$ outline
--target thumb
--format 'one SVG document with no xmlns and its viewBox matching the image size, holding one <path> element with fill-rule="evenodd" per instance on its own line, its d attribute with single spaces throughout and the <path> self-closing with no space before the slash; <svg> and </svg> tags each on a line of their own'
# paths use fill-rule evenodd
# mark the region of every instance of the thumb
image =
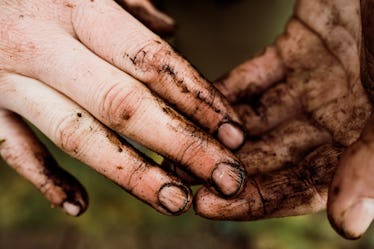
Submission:
<svg viewBox="0 0 374 249">
<path fill-rule="evenodd" d="M 374 217 L 374 127 L 374 115 L 372 115 L 363 132 L 359 140 L 344 152 L 339 164 L 328 195 L 328 214 L 330 222 L 337 232 L 347 239 L 358 239 L 363 235 L 370 225 Z"/>
</svg>

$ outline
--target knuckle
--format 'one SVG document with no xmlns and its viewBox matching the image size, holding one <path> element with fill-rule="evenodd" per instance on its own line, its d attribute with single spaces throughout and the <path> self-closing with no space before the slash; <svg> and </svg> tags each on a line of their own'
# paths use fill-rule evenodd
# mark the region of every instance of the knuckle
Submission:
<svg viewBox="0 0 374 249">
<path fill-rule="evenodd" d="M 103 91 L 103 94 L 101 99 L 100 110 L 101 117 L 111 128 L 115 129 L 120 127 L 127 123 L 135 113 L 139 106 L 143 97 L 139 96 L 141 89 L 136 89 L 137 87 L 135 86 L 130 89 L 125 89 L 122 84 L 118 83 L 111 86 L 107 89 Z"/>
<path fill-rule="evenodd" d="M 86 15 L 91 15 L 89 14 L 95 13 L 95 7 L 99 1 L 94 1 L 80 0 L 76 0 L 78 1 L 69 2 L 64 6 L 66 6 L 72 9 L 71 20 L 74 27 L 75 31 L 80 31 L 89 32 L 86 28 L 82 28 L 87 25 L 85 19 L 86 21 Z"/>
<path fill-rule="evenodd" d="M 203 152 L 205 148 L 204 147 L 204 140 L 199 138 L 199 134 L 196 134 L 197 138 L 192 141 L 188 143 L 181 143 L 181 145 L 176 148 L 176 160 L 184 164 L 190 164 L 196 162 L 196 159 L 202 156 Z"/>
<path fill-rule="evenodd" d="M 87 113 L 77 110 L 70 113 L 66 115 L 58 121 L 56 127 L 54 131 L 54 137 L 55 143 L 59 146 L 66 152 L 74 155 L 78 155 L 84 151 L 85 146 L 88 146 L 91 132 L 92 128 L 92 120 Z"/>
<path fill-rule="evenodd" d="M 8 89 L 10 84 L 9 85 L 9 80 L 7 76 L 7 74 L 4 70 L 0 68 L 0 91 L 1 91 L 3 95 L 4 94 L 3 96 L 5 96 L 5 93 L 7 89 Z"/>
<path fill-rule="evenodd" d="M 127 181 L 122 181 L 124 185 L 123 185 L 127 190 L 128 191 L 134 194 L 136 194 L 141 186 L 141 182 L 140 179 L 142 179 L 146 174 L 147 170 L 150 170 L 144 162 L 139 162 L 138 164 L 128 171 L 127 177 Z"/>
</svg>

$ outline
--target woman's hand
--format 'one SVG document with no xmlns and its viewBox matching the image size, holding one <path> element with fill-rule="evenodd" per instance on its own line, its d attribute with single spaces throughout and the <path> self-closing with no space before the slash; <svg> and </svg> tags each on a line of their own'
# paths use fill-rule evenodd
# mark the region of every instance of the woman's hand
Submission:
<svg viewBox="0 0 374 249">
<path fill-rule="evenodd" d="M 237 158 L 207 134 L 215 134 L 219 140 L 232 149 L 238 148 L 245 140 L 238 117 L 223 97 L 165 42 L 147 29 L 112 0 L 38 0 L 32 1 L 0 0 L 0 153 L 4 160 L 35 185 L 53 204 L 62 207 L 69 215 L 79 215 L 87 208 L 86 192 L 77 181 L 59 168 L 16 113 L 31 122 L 67 153 L 87 164 L 160 212 L 167 214 L 179 214 L 187 210 L 191 203 L 191 191 L 178 179 L 171 176 L 143 157 L 127 144 L 120 140 L 116 133 L 123 135 L 182 165 L 189 171 L 196 175 L 223 196 L 230 197 L 239 193 L 244 183 L 243 169 Z M 180 114 L 184 113 L 206 130 L 204 132 Z"/>
<path fill-rule="evenodd" d="M 374 139 L 372 128 L 374 121 L 367 122 L 373 109 L 362 84 L 360 74 L 361 65 L 360 58 L 362 43 L 360 0 L 348 0 L 317 1 L 298 0 L 294 15 L 289 22 L 284 33 L 260 55 L 234 69 L 225 77 L 217 82 L 217 86 L 231 102 L 236 104 L 236 109 L 244 120 L 249 133 L 252 137 L 237 154 L 243 162 L 250 177 L 242 194 L 232 200 L 224 200 L 203 188 L 196 196 L 196 212 L 202 216 L 214 219 L 247 220 L 303 214 L 318 211 L 325 208 L 330 183 L 334 175 L 336 164 L 340 164 L 329 193 L 329 206 L 328 211 L 331 222 L 338 231 L 347 238 L 357 238 L 365 231 L 374 215 L 372 178 L 374 153 L 372 146 Z M 368 126 L 362 138 L 356 143 L 368 122 Z M 339 162 L 340 155 L 344 152 L 343 159 Z M 347 213 L 354 206 L 354 212 Z"/>
</svg>

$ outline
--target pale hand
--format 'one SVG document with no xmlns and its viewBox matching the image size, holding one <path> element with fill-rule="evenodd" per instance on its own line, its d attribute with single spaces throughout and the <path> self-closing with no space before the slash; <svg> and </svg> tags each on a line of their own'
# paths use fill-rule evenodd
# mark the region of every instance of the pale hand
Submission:
<svg viewBox="0 0 374 249">
<path fill-rule="evenodd" d="M 163 40 L 145 27 L 112 0 L 36 0 L 32 1 L 0 0 L 0 154 L 8 164 L 29 180 L 56 206 L 62 207 L 65 212 L 71 215 L 80 215 L 87 208 L 87 198 L 83 187 L 71 176 L 59 168 L 46 150 L 38 141 L 17 113 L 37 127 L 65 152 L 90 166 L 157 210 L 165 214 L 181 214 L 191 206 L 191 190 L 179 180 L 161 169 L 154 163 L 146 159 L 129 145 L 120 139 L 117 132 L 153 150 L 184 167 L 204 181 L 213 190 L 227 197 L 239 194 L 244 182 L 243 168 L 237 158 L 208 134 L 213 134 L 229 148 L 234 149 L 243 144 L 244 136 L 238 116 L 219 92 L 199 74 Z M 133 12 L 140 6 L 156 11 L 148 1 L 128 1 L 122 1 Z M 204 131 L 190 121 L 195 121 Z M 180 112 L 188 116 L 188 121 Z"/>
</svg>

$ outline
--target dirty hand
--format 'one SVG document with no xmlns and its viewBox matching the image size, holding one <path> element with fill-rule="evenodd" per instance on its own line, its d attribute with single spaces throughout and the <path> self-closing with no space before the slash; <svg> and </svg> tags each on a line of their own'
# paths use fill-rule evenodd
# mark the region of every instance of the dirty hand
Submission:
<svg viewBox="0 0 374 249">
<path fill-rule="evenodd" d="M 117 133 L 141 144 L 176 162 L 192 172 L 223 196 L 233 196 L 239 192 L 244 182 L 243 169 L 235 156 L 212 138 L 208 133 L 213 134 L 229 148 L 234 149 L 243 144 L 244 136 L 237 116 L 219 92 L 203 78 L 165 42 L 146 28 L 112 0 L 38 0 L 32 1 L 0 0 L 0 154 L 5 161 L 31 182 L 55 205 L 60 207 L 67 213 L 74 216 L 82 213 L 87 208 L 87 198 L 84 189 L 72 176 L 60 169 L 24 123 L 20 116 L 26 119 L 37 127 L 65 152 L 87 164 L 160 212 L 167 214 L 179 214 L 187 210 L 191 203 L 191 191 L 178 179 L 171 176 L 135 151 L 132 147 L 121 140 Z M 206 130 L 201 130 L 179 113 L 184 113 Z"/>
<path fill-rule="evenodd" d="M 217 83 L 217 87 L 236 105 L 236 109 L 244 119 L 248 132 L 252 137 L 237 154 L 243 162 L 250 177 L 242 193 L 234 200 L 225 200 L 202 188 L 196 196 L 196 210 L 198 214 L 213 219 L 238 220 L 248 220 L 304 214 L 321 210 L 326 206 L 327 194 L 329 198 L 328 209 L 329 217 L 334 227 L 346 238 L 357 238 L 366 230 L 374 215 L 373 170 L 374 153 L 373 148 L 374 141 L 373 120 L 369 121 L 372 107 L 360 78 L 361 63 L 360 58 L 362 43 L 360 8 L 360 0 L 343 0 L 321 1 L 298 0 L 294 15 L 289 22 L 284 33 L 260 55 L 236 68 Z M 329 186 L 338 163 L 338 170 L 328 193 Z M 338 160 L 343 152 L 343 159 Z M 367 123 L 367 128 L 362 132 Z"/>
</svg>

